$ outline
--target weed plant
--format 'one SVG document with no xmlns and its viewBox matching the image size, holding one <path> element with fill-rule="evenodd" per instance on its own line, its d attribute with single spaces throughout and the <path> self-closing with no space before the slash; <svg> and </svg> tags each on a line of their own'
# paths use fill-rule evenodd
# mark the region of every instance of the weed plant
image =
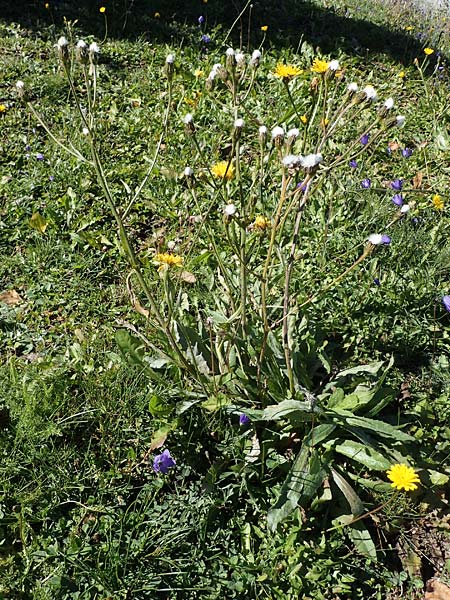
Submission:
<svg viewBox="0 0 450 600">
<path fill-rule="evenodd" d="M 424 519 L 446 501 L 448 442 L 448 231 L 446 178 L 449 146 L 446 65 L 430 42 L 407 68 L 393 61 L 368 65 L 347 54 L 324 56 L 304 42 L 299 53 L 265 51 L 265 25 L 256 51 L 226 47 L 227 34 L 208 32 L 203 21 L 191 47 L 163 47 L 107 41 L 104 45 L 80 41 L 72 22 L 57 42 L 23 42 L 47 60 L 19 67 L 10 62 L 8 97 L 1 116 L 10 143 L 4 146 L 2 245 L 9 258 L 2 267 L 1 337 L 6 351 L 0 379 L 3 401 L 0 418 L 3 447 L 1 512 L 2 546 L 0 590 L 7 598 L 384 598 L 387 590 L 401 590 L 407 577 L 412 595 L 419 579 L 394 551 L 397 538 L 412 519 Z M 397 463 L 417 467 L 421 484 L 393 490 L 384 472 Z M 4 40 L 15 39 L 21 28 L 4 27 Z M 206 52 L 212 33 L 216 49 Z"/>
</svg>

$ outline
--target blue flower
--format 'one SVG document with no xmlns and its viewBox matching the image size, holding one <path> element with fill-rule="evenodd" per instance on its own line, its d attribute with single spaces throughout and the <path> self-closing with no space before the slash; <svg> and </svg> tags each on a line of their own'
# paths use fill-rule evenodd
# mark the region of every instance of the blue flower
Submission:
<svg viewBox="0 0 450 600">
<path fill-rule="evenodd" d="M 387 245 L 391 243 L 391 237 L 385 234 L 383 234 L 381 243 Z"/>
<path fill-rule="evenodd" d="M 390 186 L 393 190 L 397 191 L 401 191 L 403 186 L 403 180 L 399 179 L 395 179 L 395 180 L 391 182 Z"/>
<path fill-rule="evenodd" d="M 250 419 L 245 413 L 241 413 L 239 417 L 239 422 L 240 426 L 243 426 L 248 424 L 249 422 L 250 424 Z"/>
<path fill-rule="evenodd" d="M 155 473 L 160 473 L 167 474 L 168 470 L 176 465 L 176 463 L 173 458 L 172 458 L 168 449 L 166 449 L 159 455 L 154 458 L 153 465 L 153 469 Z"/>
<path fill-rule="evenodd" d="M 203 34 L 201 37 L 201 41 L 205 43 L 209 43 L 211 40 L 210 36 L 206 34 Z"/>
<path fill-rule="evenodd" d="M 352 168 L 357 168 L 358 164 L 356 160 L 354 159 L 353 159 L 349 162 L 349 166 Z"/>
<path fill-rule="evenodd" d="M 392 198 L 392 202 L 397 206 L 401 207 L 403 204 L 403 196 L 400 194 L 395 194 Z"/>
<path fill-rule="evenodd" d="M 448 295 L 444 295 L 442 298 L 442 302 L 447 312 L 450 312 L 450 296 Z"/>
<path fill-rule="evenodd" d="M 44 155 L 40 152 L 36 154 L 36 159 L 40 161 L 44 160 Z"/>
<path fill-rule="evenodd" d="M 204 23 L 205 19 L 204 20 L 204 15 L 203 17 L 202 15 L 198 17 L 198 22 L 200 25 Z"/>
<path fill-rule="evenodd" d="M 361 187 L 364 189 L 369 189 L 371 185 L 371 181 L 368 177 L 361 182 Z"/>
<path fill-rule="evenodd" d="M 360 143 L 364 146 L 368 144 L 370 136 L 369 134 L 364 134 L 360 139 Z"/>
<path fill-rule="evenodd" d="M 405 147 L 406 148 L 402 149 L 402 156 L 406 158 L 408 158 L 412 155 L 413 151 L 411 148 Z"/>
<path fill-rule="evenodd" d="M 374 284 L 378 286 L 381 286 L 381 282 L 380 282 L 379 278 L 374 278 L 373 281 Z"/>
<path fill-rule="evenodd" d="M 307 186 L 303 181 L 301 182 L 299 182 L 296 187 L 300 189 L 300 190 L 304 192 L 305 190 L 306 192 Z"/>
</svg>

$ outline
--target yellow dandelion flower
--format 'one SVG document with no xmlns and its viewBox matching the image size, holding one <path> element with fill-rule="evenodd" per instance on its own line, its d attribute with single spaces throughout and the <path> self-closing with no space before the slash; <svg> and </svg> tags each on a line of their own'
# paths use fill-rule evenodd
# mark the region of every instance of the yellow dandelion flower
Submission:
<svg viewBox="0 0 450 600">
<path fill-rule="evenodd" d="M 400 71 L 398 75 L 400 78 L 404 78 L 406 75 L 405 71 Z"/>
<path fill-rule="evenodd" d="M 158 272 L 165 270 L 173 266 L 176 267 L 181 267 L 183 263 L 183 257 L 177 255 L 166 253 L 157 253 L 154 258 L 155 262 L 160 265 L 158 269 Z"/>
<path fill-rule="evenodd" d="M 414 27 L 410 25 L 411 26 L 408 26 L 404 29 L 407 31 L 411 31 L 415 28 Z"/>
<path fill-rule="evenodd" d="M 413 468 L 403 464 L 395 464 L 386 472 L 388 479 L 392 482 L 391 486 L 398 490 L 413 491 L 417 489 L 420 482 L 420 480 Z"/>
<path fill-rule="evenodd" d="M 280 63 L 278 63 L 273 74 L 277 77 L 283 79 L 283 81 L 289 81 L 293 78 L 303 73 L 303 71 L 297 67 L 289 64 L 287 65 Z"/>
<path fill-rule="evenodd" d="M 102 14 L 106 12 L 106 7 L 103 6 L 99 8 L 99 12 L 102 13 Z"/>
<path fill-rule="evenodd" d="M 159 12 L 155 12 L 154 14 L 154 18 L 159 19 L 161 15 L 160 14 Z"/>
<path fill-rule="evenodd" d="M 233 165 L 227 161 L 220 161 L 212 166 L 211 171 L 215 177 L 222 179 L 231 180 L 234 176 L 235 169 Z"/>
<path fill-rule="evenodd" d="M 271 227 L 271 222 L 268 218 L 263 215 L 259 215 L 255 217 L 255 220 L 253 224 L 253 229 L 262 232 Z"/>
<path fill-rule="evenodd" d="M 300 116 L 300 121 L 304 124 L 306 124 L 308 122 L 308 118 L 306 114 L 304 114 Z"/>
<path fill-rule="evenodd" d="M 3 113 L 5 113 L 7 109 L 6 105 L 2 104 L 0 104 L 0 114 Z"/>
<path fill-rule="evenodd" d="M 425 48 L 424 49 L 424 53 L 428 56 L 433 54 L 434 53 L 434 49 L 427 47 Z"/>
<path fill-rule="evenodd" d="M 204 75 L 204 71 L 200 69 L 196 69 L 194 72 L 194 76 L 197 78 L 199 78 L 203 76 Z"/>
<path fill-rule="evenodd" d="M 329 64 L 327 61 L 316 58 L 315 58 L 312 65 L 311 70 L 313 72 L 319 74 L 324 74 L 328 69 Z"/>
<path fill-rule="evenodd" d="M 261 31 L 266 32 L 268 31 L 268 25 L 264 25 L 260 27 Z"/>
<path fill-rule="evenodd" d="M 321 120 L 321 125 L 322 127 L 326 127 L 329 123 L 329 119 L 326 118 Z"/>
<path fill-rule="evenodd" d="M 444 209 L 444 202 L 442 198 L 439 194 L 434 194 L 432 198 L 432 203 L 435 209 L 440 211 Z"/>
<path fill-rule="evenodd" d="M 48 4 L 50 3 L 45 3 L 44 5 L 45 9 L 47 9 L 48 10 L 50 5 Z"/>
</svg>

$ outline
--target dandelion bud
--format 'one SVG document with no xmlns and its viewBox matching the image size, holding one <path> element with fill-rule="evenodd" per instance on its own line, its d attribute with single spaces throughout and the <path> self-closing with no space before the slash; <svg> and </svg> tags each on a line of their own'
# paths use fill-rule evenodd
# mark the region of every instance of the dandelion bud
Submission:
<svg viewBox="0 0 450 600">
<path fill-rule="evenodd" d="M 259 140 L 261 145 L 264 146 L 266 142 L 267 138 L 267 127 L 263 125 L 259 127 Z"/>
<path fill-rule="evenodd" d="M 94 42 L 90 44 L 89 49 L 89 58 L 92 64 L 97 64 L 100 51 L 99 47 L 96 42 Z"/>
<path fill-rule="evenodd" d="M 17 81 L 15 86 L 16 88 L 17 93 L 19 97 L 19 98 L 23 99 L 25 96 L 25 85 L 23 81 L 19 80 L 20 81 Z"/>
<path fill-rule="evenodd" d="M 294 170 L 300 168 L 301 164 L 302 158 L 300 155 L 288 154 L 283 158 L 282 162 L 283 166 L 284 166 L 290 170 Z"/>
<path fill-rule="evenodd" d="M 310 84 L 310 92 L 313 94 L 317 93 L 318 90 L 320 85 L 320 81 L 319 77 L 315 76 L 314 76 L 311 81 Z"/>
<path fill-rule="evenodd" d="M 282 127 L 278 126 L 277 126 L 273 128 L 271 133 L 273 142 L 277 147 L 281 147 L 283 143 L 284 139 L 284 131 Z"/>
<path fill-rule="evenodd" d="M 234 139 L 237 140 L 240 138 L 241 133 L 244 126 L 244 120 L 241 118 L 239 118 L 235 120 L 234 125 L 234 130 L 233 135 L 234 133 Z"/>
<path fill-rule="evenodd" d="M 293 128 L 288 131 L 286 135 L 287 140 L 287 144 L 288 152 L 299 135 L 300 133 L 298 128 Z"/>
<path fill-rule="evenodd" d="M 355 82 L 351 82 L 347 87 L 347 91 L 350 98 L 354 97 L 358 90 L 358 86 Z"/>
<path fill-rule="evenodd" d="M 173 77 L 174 73 L 174 71 L 175 55 L 171 53 L 166 57 L 165 66 L 166 74 L 169 81 L 171 81 Z"/>
<path fill-rule="evenodd" d="M 250 66 L 254 68 L 256 68 L 259 66 L 261 57 L 261 52 L 257 49 L 253 51 L 250 61 Z"/>
<path fill-rule="evenodd" d="M 246 59 L 244 53 L 240 52 L 239 52 L 235 54 L 235 58 L 236 64 L 239 68 L 244 68 L 246 65 Z"/>
<path fill-rule="evenodd" d="M 63 36 L 61 36 L 58 40 L 56 47 L 60 57 L 63 63 L 67 63 L 69 60 L 69 48 L 68 50 L 69 43 L 67 39 Z"/>
<path fill-rule="evenodd" d="M 227 68 L 233 70 L 235 65 L 235 53 L 233 49 L 234 48 L 228 48 L 226 51 L 226 62 Z"/>
<path fill-rule="evenodd" d="M 184 118 L 183 121 L 185 125 L 185 131 L 187 135 L 194 135 L 195 133 L 195 126 L 193 121 L 193 117 L 191 113 L 187 113 Z"/>
<path fill-rule="evenodd" d="M 79 40 L 77 43 L 76 48 L 76 57 L 78 61 L 82 64 L 87 64 L 89 59 L 89 52 L 87 44 L 83 40 Z"/>
<path fill-rule="evenodd" d="M 384 118 L 393 107 L 394 106 L 394 102 L 393 98 L 388 98 L 380 108 L 379 111 L 379 115 Z"/>
<path fill-rule="evenodd" d="M 214 81 L 216 76 L 216 72 L 212 71 L 211 71 L 209 75 L 205 81 L 205 86 L 207 90 L 208 91 L 212 91 L 212 90 L 214 86 Z"/>
</svg>

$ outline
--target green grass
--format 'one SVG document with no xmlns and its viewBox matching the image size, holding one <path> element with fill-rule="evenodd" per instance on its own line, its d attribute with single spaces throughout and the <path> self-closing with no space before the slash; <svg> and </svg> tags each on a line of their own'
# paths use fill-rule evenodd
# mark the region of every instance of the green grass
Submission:
<svg viewBox="0 0 450 600">
<path fill-rule="evenodd" d="M 87 113 L 104 174 L 137 258 L 133 266 L 95 169 L 64 151 L 69 143 L 89 159 L 91 143 L 54 45 L 60 35 L 101 42 L 105 20 L 91 7 L 36 8 L 34 20 L 10 7 L 15 23 L 0 22 L 0 45 L 6 61 L 2 72 L 0 211 L 0 335 L 0 599 L 280 599 L 420 598 L 424 581 L 434 575 L 448 580 L 449 542 L 443 533 L 441 561 L 429 552 L 437 543 L 448 497 L 449 411 L 448 315 L 441 298 L 450 293 L 448 196 L 449 157 L 448 73 L 444 55 L 450 44 L 445 22 L 404 12 L 403 3 L 376 4 L 368 13 L 362 3 L 334 1 L 276 7 L 256 5 L 228 32 L 243 5 L 227 12 L 213 2 L 196 7 L 112 3 L 107 7 L 108 37 L 101 45 L 96 110 Z M 276 124 L 301 129 L 292 151 L 307 155 L 323 140 L 323 164 L 313 176 L 310 198 L 301 213 L 298 241 L 291 259 L 296 203 L 284 214 L 285 227 L 275 223 L 283 170 L 269 134 Z M 338 107 L 349 82 L 374 85 L 380 98 L 373 107 L 358 105 L 326 141 L 322 124 L 325 81 L 309 70 L 314 57 L 339 58 L 343 80 L 326 76 L 329 105 Z M 209 92 L 204 82 L 214 63 L 224 63 L 228 40 L 239 46 L 246 51 L 263 44 L 260 68 L 243 78 L 239 105 L 220 80 Z M 394 494 L 384 471 L 398 461 L 416 467 L 422 481 L 418 492 Z M 377 107 L 390 95 L 396 100 L 394 113 L 407 116 L 404 129 L 376 120 Z M 401 178 L 410 211 L 401 218 L 392 201 L 391 181 Z M 278 62 L 297 64 L 304 72 L 286 86 L 272 74 Z M 236 176 L 225 184 L 211 177 L 211 165 L 232 159 Z M 183 257 L 183 267 L 158 272 L 155 255 L 170 252 Z M 73 61 L 69 70 L 83 108 L 88 106 L 82 68 Z M 154 473 L 153 459 L 166 448 L 177 462 L 167 475 Z M 370 249 L 366 237 L 379 232 L 391 235 L 391 244 Z M 21 100 L 13 87 L 19 78 L 25 82 L 30 105 Z M 254 226 L 256 216 L 265 214 L 273 226 L 260 233 Z M 169 51 L 177 54 L 171 83 L 164 63 Z M 268 143 L 261 149 L 257 128 L 264 123 L 269 129 Z M 193 112 L 196 136 L 187 135 L 183 119 Z M 232 123 L 242 115 L 245 125 L 238 145 Z M 155 157 L 154 166 L 136 201 L 129 204 Z M 363 147 L 359 138 L 374 121 L 370 143 Z M 61 16 L 66 9 L 67 19 L 81 19 L 64 30 Z M 291 191 L 306 175 L 301 169 L 293 175 Z M 223 207 L 235 203 L 238 214 L 227 218 Z M 431 201 L 438 193 L 445 207 L 438 211 Z M 422 547 L 417 547 L 416 527 L 425 532 Z M 195 171 L 193 182 L 182 175 L 188 165 Z M 201 28 L 196 24 L 200 8 L 207 18 Z M 198 41 L 202 32 L 212 36 L 208 45 Z M 283 301 L 289 326 L 283 330 Z M 293 263 L 287 293 L 285 275 Z M 240 427 L 242 412 L 252 420 Z M 435 50 L 427 59 L 423 47 Z M 370 190 L 360 187 L 370 177 Z"/>
</svg>

